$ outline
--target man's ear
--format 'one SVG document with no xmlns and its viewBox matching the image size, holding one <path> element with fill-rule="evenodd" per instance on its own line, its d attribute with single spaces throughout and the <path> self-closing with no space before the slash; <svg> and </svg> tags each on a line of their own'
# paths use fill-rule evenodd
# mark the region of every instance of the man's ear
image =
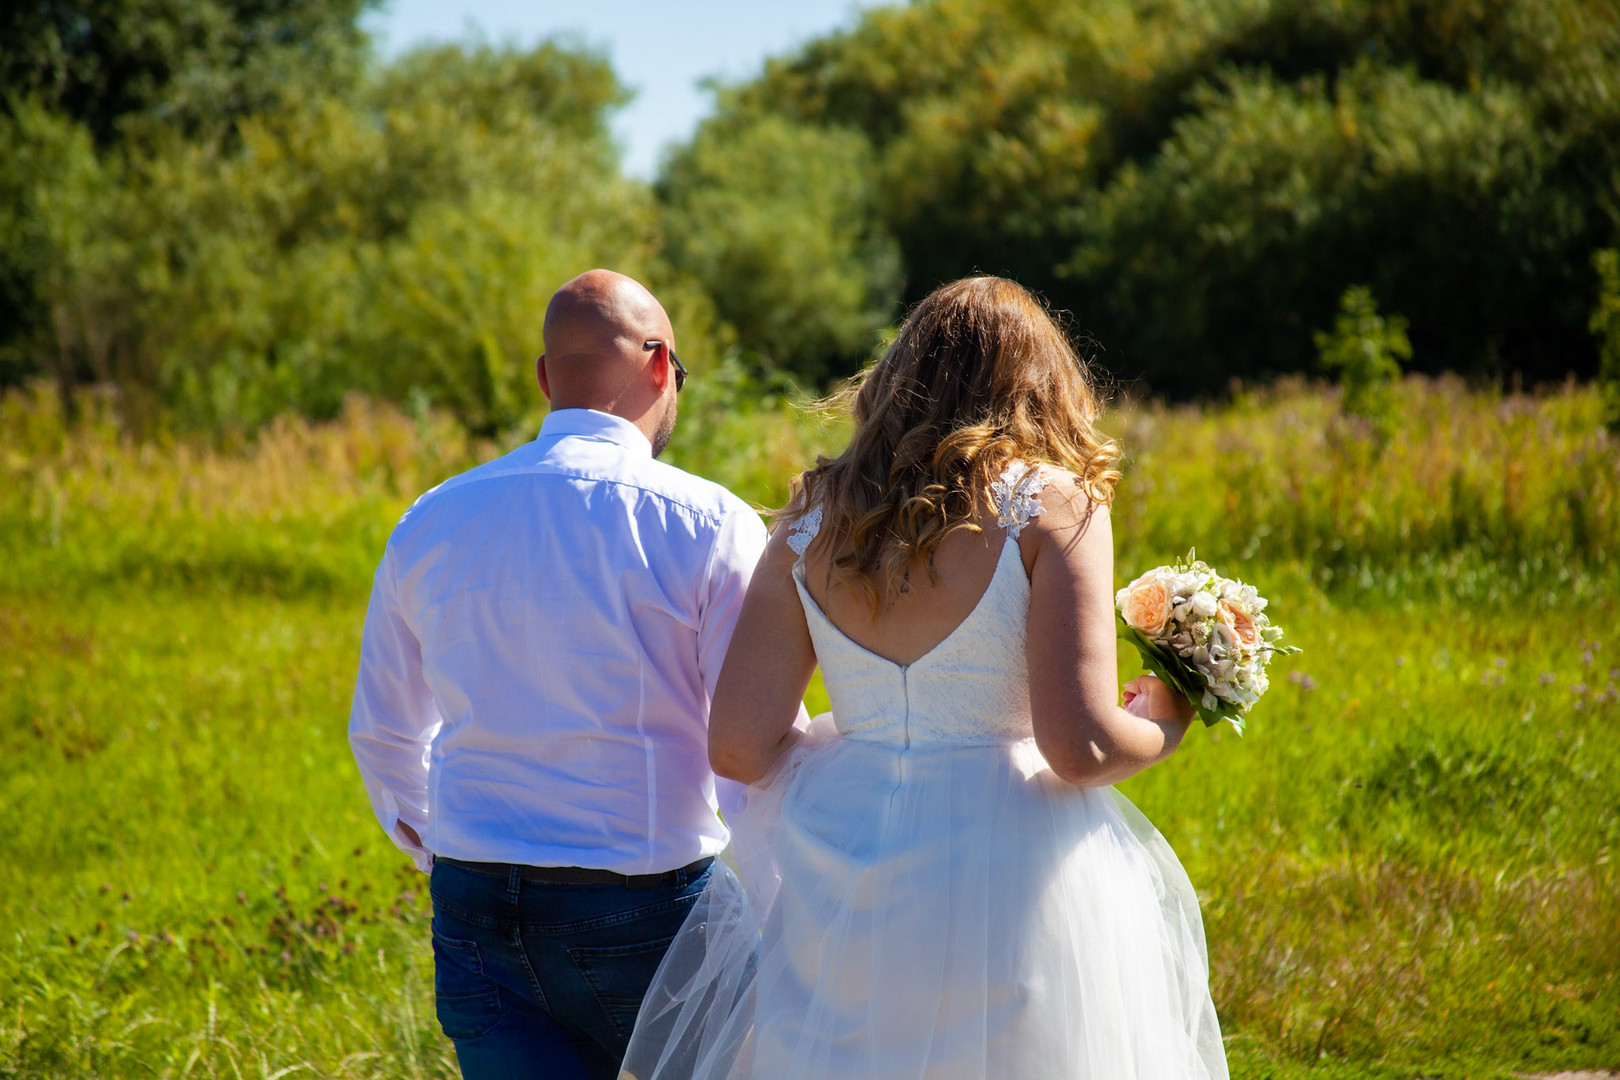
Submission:
<svg viewBox="0 0 1620 1080">
<path fill-rule="evenodd" d="M 551 398 L 551 393 L 545 365 L 545 353 L 541 353 L 536 362 L 536 372 L 538 384 L 549 404 Z"/>
<path fill-rule="evenodd" d="M 673 366 L 669 359 L 669 348 L 667 343 L 661 343 L 655 348 L 653 360 L 648 366 L 652 385 L 659 395 L 663 395 L 673 378 L 674 371 Z M 658 362 L 662 353 L 662 363 Z"/>
</svg>

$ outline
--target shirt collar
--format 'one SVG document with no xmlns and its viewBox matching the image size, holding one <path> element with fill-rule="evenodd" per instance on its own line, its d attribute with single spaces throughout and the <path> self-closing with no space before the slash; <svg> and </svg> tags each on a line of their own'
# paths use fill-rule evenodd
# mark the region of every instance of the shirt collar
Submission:
<svg viewBox="0 0 1620 1080">
<path fill-rule="evenodd" d="M 633 452 L 638 452 L 650 458 L 652 454 L 651 443 L 636 425 L 619 416 L 591 409 L 571 408 L 551 411 L 543 420 L 539 435 L 543 439 L 577 436 L 615 444 Z"/>
</svg>

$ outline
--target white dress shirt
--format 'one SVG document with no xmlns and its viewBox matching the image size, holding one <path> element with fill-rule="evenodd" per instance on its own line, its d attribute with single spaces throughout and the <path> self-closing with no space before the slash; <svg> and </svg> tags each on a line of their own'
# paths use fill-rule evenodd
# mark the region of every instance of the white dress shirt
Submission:
<svg viewBox="0 0 1620 1080">
<path fill-rule="evenodd" d="M 718 485 L 654 460 L 645 435 L 624 418 L 573 408 L 548 414 L 535 441 L 433 488 L 416 501 L 394 528 L 377 571 L 366 621 L 350 727 L 351 744 L 377 818 L 396 843 L 427 870 L 433 853 L 464 860 L 600 868 L 627 874 L 660 873 L 720 852 L 727 841 L 706 750 L 709 703 L 750 576 L 768 538 L 762 521 L 743 501 Z M 426 851 L 396 829 L 396 819 L 418 831 Z"/>
</svg>

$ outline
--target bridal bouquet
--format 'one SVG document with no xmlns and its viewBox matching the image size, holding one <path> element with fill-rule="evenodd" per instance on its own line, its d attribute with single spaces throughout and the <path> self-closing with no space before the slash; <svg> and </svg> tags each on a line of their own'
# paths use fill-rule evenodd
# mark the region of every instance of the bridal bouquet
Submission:
<svg viewBox="0 0 1620 1080">
<path fill-rule="evenodd" d="M 1145 668 L 1189 699 L 1207 726 L 1227 719 L 1241 735 L 1243 727 L 1242 717 L 1270 687 L 1265 668 L 1274 654 L 1300 652 L 1297 648 L 1278 644 L 1284 633 L 1263 614 L 1268 602 L 1251 585 L 1219 576 L 1190 550 L 1186 558 L 1146 572 L 1115 595 L 1120 637 L 1136 646 Z"/>
</svg>

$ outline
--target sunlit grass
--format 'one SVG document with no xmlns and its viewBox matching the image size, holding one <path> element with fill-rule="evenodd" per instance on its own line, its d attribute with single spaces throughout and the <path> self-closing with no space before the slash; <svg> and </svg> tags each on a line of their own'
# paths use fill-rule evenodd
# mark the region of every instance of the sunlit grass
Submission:
<svg viewBox="0 0 1620 1080">
<path fill-rule="evenodd" d="M 1121 577 L 1189 547 L 1260 586 L 1304 655 L 1282 663 L 1246 738 L 1201 728 L 1174 759 L 1125 786 L 1179 852 L 1204 902 L 1215 988 L 1236 1077 L 1505 1077 L 1519 1071 L 1620 1066 L 1620 885 L 1612 858 L 1620 838 L 1620 640 L 1617 636 L 1620 448 L 1596 427 L 1596 395 L 1579 387 L 1515 398 L 1414 379 L 1403 387 L 1398 433 L 1382 448 L 1336 413 L 1331 393 L 1289 384 L 1206 409 L 1128 408 L 1108 419 L 1131 453 L 1114 521 Z M 278 423 L 249 445 L 126 444 L 104 420 L 65 426 L 42 397 L 0 401 L 0 919 L 0 1076 L 453 1076 L 453 1058 L 433 1019 L 424 884 L 374 827 L 343 734 L 366 589 L 388 527 L 421 489 L 499 450 L 441 422 L 355 401 L 335 424 Z M 782 500 L 787 475 L 842 435 L 741 384 L 719 381 L 691 399 L 671 457 L 768 506 Z"/>
</svg>

